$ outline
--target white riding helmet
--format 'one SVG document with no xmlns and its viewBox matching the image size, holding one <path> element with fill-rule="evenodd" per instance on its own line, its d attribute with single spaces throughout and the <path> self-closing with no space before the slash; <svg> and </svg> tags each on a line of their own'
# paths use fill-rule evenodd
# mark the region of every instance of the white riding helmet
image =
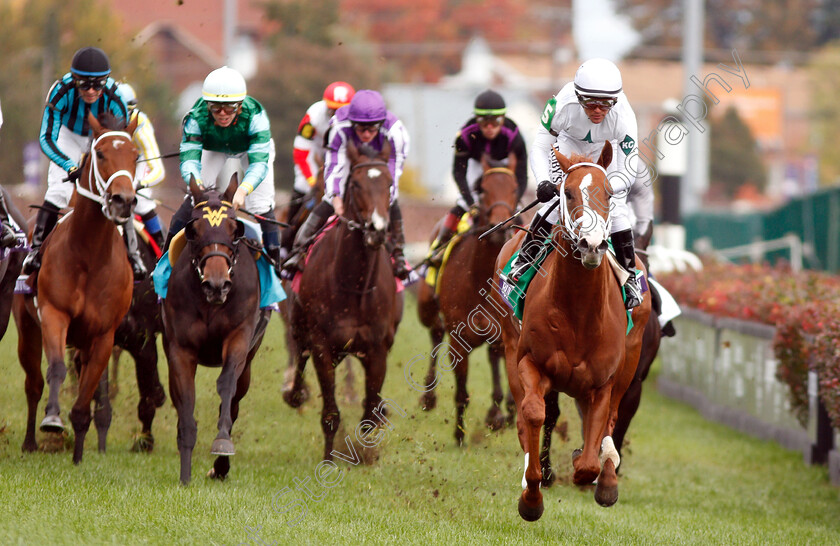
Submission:
<svg viewBox="0 0 840 546">
<path fill-rule="evenodd" d="M 622 81 L 620 71 L 614 63 L 606 59 L 600 58 L 596 58 L 585 61 L 576 72 L 574 79 L 575 90 L 579 95 L 591 97 L 600 97 L 616 99 L 622 90 Z"/>
<path fill-rule="evenodd" d="M 136 94 L 132 86 L 127 83 L 123 82 L 118 85 L 118 89 L 119 93 L 122 97 L 129 109 L 132 110 L 137 107 L 137 99 Z"/>
<path fill-rule="evenodd" d="M 209 102 L 240 102 L 245 99 L 247 92 L 245 80 L 239 72 L 226 66 L 224 66 L 213 71 L 205 78 L 202 89 L 202 95 L 205 100 Z"/>
</svg>

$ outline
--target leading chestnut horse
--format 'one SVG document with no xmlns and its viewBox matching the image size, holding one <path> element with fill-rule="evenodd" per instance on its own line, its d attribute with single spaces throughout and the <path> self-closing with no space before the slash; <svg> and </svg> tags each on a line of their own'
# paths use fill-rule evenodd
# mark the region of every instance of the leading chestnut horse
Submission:
<svg viewBox="0 0 840 546">
<path fill-rule="evenodd" d="M 574 398 L 582 418 L 583 448 L 573 455 L 574 483 L 580 485 L 590 484 L 597 478 L 595 500 L 604 507 L 614 504 L 618 497 L 616 469 L 620 461 L 611 436 L 616 420 L 618 406 L 634 375 L 639 358 L 643 331 L 650 312 L 650 297 L 632 311 L 633 328 L 627 333 L 628 319 L 617 279 L 609 264 L 604 263 L 609 227 L 609 184 L 605 170 L 612 160 L 612 146 L 606 142 L 597 164 L 576 155 L 569 159 L 555 150 L 557 161 L 567 176 L 560 189 L 560 228 L 553 233 L 552 244 L 556 251 L 549 254 L 528 288 L 520 327 L 511 313 L 502 321 L 509 383 L 516 402 L 519 439 L 525 454 L 525 471 L 518 512 L 525 520 L 534 521 L 540 518 L 544 508 L 540 487 L 543 475 L 538 456 L 540 452 L 540 430 L 546 419 L 546 396 L 557 390 Z M 519 234 L 505 245 L 497 260 L 496 287 L 501 286 L 500 272 L 524 236 Z M 500 310 L 506 305 L 498 291 L 493 296 Z"/>
<path fill-rule="evenodd" d="M 496 257 L 509 236 L 509 230 L 498 230 L 486 238 L 478 239 L 488 226 L 498 224 L 514 214 L 517 202 L 517 184 L 515 176 L 515 156 L 511 155 L 507 167 L 492 167 L 487 161 L 483 161 L 484 172 L 479 182 L 480 195 L 478 213 L 470 230 L 459 235 L 436 282 L 437 289 L 422 281 L 418 290 L 417 301 L 420 321 L 431 332 L 432 350 L 420 405 L 427 410 L 435 407 L 437 399 L 435 389 L 438 384 L 437 356 L 448 355 L 451 361 L 440 366 L 454 370 L 456 382 L 455 404 L 456 408 L 455 439 L 459 445 L 463 444 L 465 434 L 464 414 L 468 404 L 467 379 L 469 367 L 469 352 L 487 342 L 493 383 L 492 403 L 485 419 L 486 425 L 495 431 L 504 427 L 507 422 L 501 408 L 504 395 L 500 380 L 499 361 L 504 354 L 499 326 L 493 322 L 484 297 L 489 291 L 488 281 L 492 278 Z M 450 342 L 443 345 L 444 332 L 448 333 Z M 508 407 L 511 423 L 513 418 L 512 409 Z"/>
<path fill-rule="evenodd" d="M 375 419 L 375 411 L 382 412 L 380 392 L 385 378 L 387 357 L 402 316 L 403 300 L 399 293 L 386 246 L 392 180 L 388 165 L 390 150 L 387 144 L 378 156 L 372 158 L 361 154 L 351 142 L 347 151 L 350 167 L 344 198 L 344 213 L 333 228 L 326 230 L 313 247 L 300 278 L 299 291 L 290 295 L 291 325 L 297 369 L 291 389 L 284 393 L 284 399 L 294 407 L 302 403 L 304 353 L 310 353 L 315 366 L 323 401 L 321 424 L 325 439 L 324 460 L 332 460 L 333 444 L 341 419 L 335 396 L 335 367 L 348 355 L 357 356 L 365 372 L 365 392 L 362 419 L 358 427 L 366 431 L 382 422 Z"/>
<path fill-rule="evenodd" d="M 132 141 L 132 135 L 138 123 L 135 116 L 126 127 L 124 122 L 106 114 L 100 123 L 92 114 L 86 118 L 93 134 L 90 149 L 81 163 L 81 175 L 76 184 L 76 205 L 73 213 L 57 226 L 42 246 L 43 258 L 37 281 L 37 306 L 32 296 L 16 295 L 13 307 L 19 335 L 18 355 L 26 376 L 28 419 L 23 451 L 37 450 L 34 428 L 37 406 L 43 391 L 44 381 L 41 372 L 41 345 L 48 360 L 47 377 L 49 396 L 45 416 L 40 427 L 42 431 L 63 432 L 65 428 L 60 416 L 59 392 L 66 375 L 65 349 L 68 344 L 77 348 L 79 353 L 79 386 L 78 395 L 69 416 L 75 433 L 73 461 L 78 464 L 82 461 L 85 437 L 91 422 L 91 402 L 113 349 L 115 332 L 130 307 L 133 289 L 133 277 L 122 238 L 116 225 L 131 221 L 136 200 L 133 183 L 138 153 Z M 105 451 L 105 436 L 98 419 L 99 451 Z"/>
</svg>

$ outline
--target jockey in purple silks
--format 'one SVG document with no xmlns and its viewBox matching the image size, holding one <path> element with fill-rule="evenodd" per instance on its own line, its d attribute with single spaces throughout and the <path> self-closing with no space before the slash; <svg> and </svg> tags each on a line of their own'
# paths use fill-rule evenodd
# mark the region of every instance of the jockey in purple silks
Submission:
<svg viewBox="0 0 840 546">
<path fill-rule="evenodd" d="M 348 105 L 340 108 L 332 119 L 325 159 L 325 194 L 322 202 L 317 205 L 297 233 L 290 258 L 284 263 L 284 269 L 289 271 L 302 270 L 304 250 L 310 240 L 322 227 L 332 214 L 342 214 L 344 209 L 343 196 L 350 170 L 347 155 L 347 146 L 350 141 L 361 151 L 367 149 L 380 153 L 387 141 L 390 147 L 389 170 L 392 177 L 390 216 L 390 238 L 393 246 L 392 255 L 395 276 L 405 280 L 410 272 L 404 256 L 404 237 L 401 212 L 398 203 L 398 184 L 409 145 L 409 137 L 404 125 L 394 114 L 388 111 L 379 92 L 371 90 L 359 90 Z"/>
</svg>

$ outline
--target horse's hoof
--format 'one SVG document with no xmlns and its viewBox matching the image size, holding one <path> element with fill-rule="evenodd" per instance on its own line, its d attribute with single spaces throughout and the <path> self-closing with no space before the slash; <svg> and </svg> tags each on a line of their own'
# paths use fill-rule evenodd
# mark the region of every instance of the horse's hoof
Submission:
<svg viewBox="0 0 840 546">
<path fill-rule="evenodd" d="M 595 499 L 598 504 L 603 507 L 609 507 L 615 504 L 618 499 L 618 489 L 617 485 L 609 486 L 605 486 L 599 481 L 595 489 Z"/>
<path fill-rule="evenodd" d="M 136 437 L 131 449 L 132 452 L 139 452 L 148 453 L 152 452 L 154 447 L 155 443 L 154 437 L 150 434 L 141 434 Z"/>
<path fill-rule="evenodd" d="M 66 428 L 63 423 L 59 415 L 46 415 L 40 425 L 40 429 L 42 432 L 59 433 L 63 433 Z"/>
<path fill-rule="evenodd" d="M 231 456 L 235 455 L 235 450 L 233 442 L 231 440 L 218 438 L 214 440 L 211 449 L 211 455 L 227 456 Z"/>
<path fill-rule="evenodd" d="M 543 468 L 542 471 L 541 488 L 550 488 L 555 481 L 555 476 L 553 472 L 550 467 L 548 468 Z"/>
<path fill-rule="evenodd" d="M 216 469 L 212 466 L 208 472 L 207 471 L 206 477 L 212 479 L 216 479 L 220 481 L 224 481 L 226 479 L 226 475 L 217 474 Z"/>
<path fill-rule="evenodd" d="M 38 446 L 36 442 L 30 442 L 26 441 L 22 444 L 21 448 L 23 452 L 27 452 L 29 453 L 38 451 Z"/>
<path fill-rule="evenodd" d="M 505 428 L 506 424 L 506 419 L 501 411 L 494 413 L 491 411 L 488 415 L 485 421 L 486 426 L 492 431 L 497 431 Z"/>
<path fill-rule="evenodd" d="M 544 511 L 544 505 L 542 501 L 535 507 L 530 507 L 525 503 L 524 499 L 520 496 L 518 508 L 520 516 L 525 520 L 531 522 L 539 520 Z"/>
<path fill-rule="evenodd" d="M 308 399 L 308 393 L 303 389 L 294 390 L 292 387 L 287 385 L 283 387 L 282 396 L 284 401 L 292 408 L 298 408 Z"/>
<path fill-rule="evenodd" d="M 420 406 L 423 411 L 428 411 L 434 409 L 436 406 L 437 397 L 432 393 L 427 393 L 422 395 L 420 399 Z"/>
</svg>

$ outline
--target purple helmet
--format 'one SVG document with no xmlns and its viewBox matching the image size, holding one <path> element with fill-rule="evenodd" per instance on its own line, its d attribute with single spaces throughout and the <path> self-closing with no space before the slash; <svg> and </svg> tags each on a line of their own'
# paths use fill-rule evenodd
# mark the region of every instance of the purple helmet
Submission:
<svg viewBox="0 0 840 546">
<path fill-rule="evenodd" d="M 352 122 L 363 123 L 370 123 L 381 122 L 386 118 L 387 112 L 384 100 L 378 91 L 364 89 L 355 93 L 349 105 L 348 119 Z"/>
</svg>

